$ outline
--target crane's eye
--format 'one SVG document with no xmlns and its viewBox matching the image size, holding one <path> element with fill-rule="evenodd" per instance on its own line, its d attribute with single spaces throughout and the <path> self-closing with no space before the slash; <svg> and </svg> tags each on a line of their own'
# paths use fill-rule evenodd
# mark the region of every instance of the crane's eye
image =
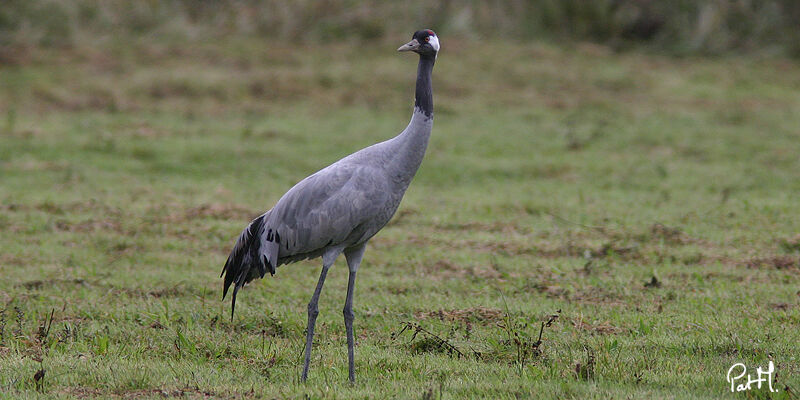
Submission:
<svg viewBox="0 0 800 400">
<path fill-rule="evenodd" d="M 428 42 L 430 41 L 430 36 L 429 36 L 428 37 L 427 36 L 425 40 L 427 41 L 425 42 Z"/>
</svg>

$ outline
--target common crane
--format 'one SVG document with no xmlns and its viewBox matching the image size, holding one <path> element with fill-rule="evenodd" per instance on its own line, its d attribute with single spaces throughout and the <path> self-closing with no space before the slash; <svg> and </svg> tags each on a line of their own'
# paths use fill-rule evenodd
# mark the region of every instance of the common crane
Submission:
<svg viewBox="0 0 800 400">
<path fill-rule="evenodd" d="M 267 271 L 274 275 L 279 265 L 322 256 L 322 268 L 316 288 L 308 305 L 308 322 L 302 380 L 307 379 L 319 299 L 328 271 L 340 253 L 344 253 L 349 269 L 346 300 L 343 311 L 347 337 L 349 381 L 354 381 L 353 297 L 356 277 L 368 240 L 386 225 L 396 211 L 424 156 L 433 124 L 433 106 L 431 74 L 440 46 L 437 35 L 431 30 L 425 29 L 414 33 L 411 41 L 397 49 L 401 52 L 413 51 L 419 55 L 414 108 L 410 122 L 402 132 L 393 138 L 358 151 L 334 163 L 299 182 L 280 198 L 273 208 L 253 220 L 240 235 L 222 270 L 224 276 L 223 299 L 233 283 L 231 318 L 234 312 L 237 293 L 242 286 L 257 278 L 263 278 Z"/>
</svg>

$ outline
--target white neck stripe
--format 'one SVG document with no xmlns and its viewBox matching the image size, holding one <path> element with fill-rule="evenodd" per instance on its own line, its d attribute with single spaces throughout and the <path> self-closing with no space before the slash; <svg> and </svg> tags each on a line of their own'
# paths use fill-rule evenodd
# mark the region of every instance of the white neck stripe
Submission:
<svg viewBox="0 0 800 400">
<path fill-rule="evenodd" d="M 440 49 L 440 45 L 438 37 L 435 35 L 431 35 L 429 41 L 430 45 L 438 52 Z"/>
</svg>

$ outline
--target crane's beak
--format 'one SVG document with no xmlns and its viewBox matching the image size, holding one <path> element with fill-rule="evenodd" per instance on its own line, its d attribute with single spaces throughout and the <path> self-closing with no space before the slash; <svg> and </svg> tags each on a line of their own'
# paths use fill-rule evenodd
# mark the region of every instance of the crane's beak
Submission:
<svg viewBox="0 0 800 400">
<path fill-rule="evenodd" d="M 405 44 L 397 49 L 398 52 L 414 51 L 414 50 L 418 49 L 420 45 L 417 39 L 413 39 L 413 40 Z"/>
</svg>

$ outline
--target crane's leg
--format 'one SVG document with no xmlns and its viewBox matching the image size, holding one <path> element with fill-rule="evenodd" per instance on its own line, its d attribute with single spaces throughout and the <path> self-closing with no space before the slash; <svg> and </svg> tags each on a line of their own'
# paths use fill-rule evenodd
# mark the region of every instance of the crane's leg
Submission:
<svg viewBox="0 0 800 400">
<path fill-rule="evenodd" d="M 307 336 L 306 340 L 304 364 L 302 375 L 302 381 L 305 382 L 307 378 L 310 360 L 312 344 L 314 334 L 315 324 L 318 313 L 318 303 L 321 292 L 328 270 L 333 264 L 336 258 L 341 251 L 339 250 L 326 252 L 323 256 L 323 264 L 321 273 L 314 293 L 308 305 L 308 315 Z"/>
<path fill-rule="evenodd" d="M 348 355 L 348 361 L 349 381 L 355 382 L 354 359 L 354 339 L 353 326 L 354 314 L 352 309 L 353 297 L 355 286 L 356 274 L 361 262 L 365 250 L 366 244 L 363 244 L 357 247 L 345 250 L 345 256 L 347 260 L 349 270 L 349 274 L 346 301 L 343 311 L 347 337 Z"/>
</svg>

